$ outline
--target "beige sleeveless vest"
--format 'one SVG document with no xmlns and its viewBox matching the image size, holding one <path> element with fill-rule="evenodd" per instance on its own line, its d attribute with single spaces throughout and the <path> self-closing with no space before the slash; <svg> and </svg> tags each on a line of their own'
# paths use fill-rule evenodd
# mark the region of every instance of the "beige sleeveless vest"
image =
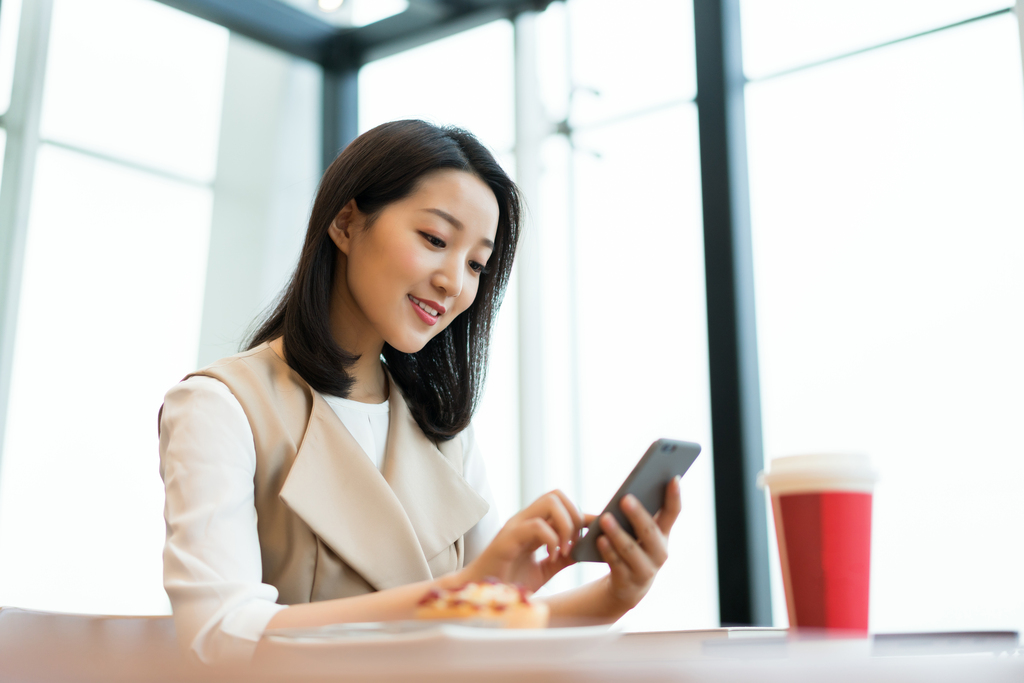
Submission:
<svg viewBox="0 0 1024 683">
<path fill-rule="evenodd" d="M 377 469 L 326 402 L 284 360 L 279 340 L 219 361 L 190 375 L 210 376 L 226 384 L 242 406 L 252 429 L 256 453 L 255 500 L 264 581 L 278 588 L 280 604 L 293 604 L 352 596 L 428 579 L 460 569 L 463 564 L 463 535 L 487 513 L 488 503 L 464 480 L 461 439 L 435 444 L 419 429 L 394 381 L 390 386 L 389 432 L 382 471 Z"/>
</svg>

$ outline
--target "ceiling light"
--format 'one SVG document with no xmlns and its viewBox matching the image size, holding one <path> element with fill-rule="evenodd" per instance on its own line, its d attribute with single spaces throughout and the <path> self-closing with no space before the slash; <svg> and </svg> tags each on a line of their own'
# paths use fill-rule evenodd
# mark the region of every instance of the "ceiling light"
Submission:
<svg viewBox="0 0 1024 683">
<path fill-rule="evenodd" d="M 359 28 L 401 13 L 409 8 L 409 0 L 275 0 L 286 3 L 312 16 L 316 17 L 319 21 L 341 29 Z"/>
</svg>

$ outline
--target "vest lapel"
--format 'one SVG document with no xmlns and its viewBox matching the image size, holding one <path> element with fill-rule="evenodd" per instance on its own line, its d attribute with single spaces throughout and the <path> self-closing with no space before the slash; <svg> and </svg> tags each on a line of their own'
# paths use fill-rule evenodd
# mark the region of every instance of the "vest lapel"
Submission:
<svg viewBox="0 0 1024 683">
<path fill-rule="evenodd" d="M 424 513 L 422 508 L 406 508 L 330 407 L 317 392 L 313 392 L 313 406 L 306 431 L 280 494 L 281 499 L 347 564 L 378 590 L 430 579 L 431 573 L 411 518 Z M 390 459 L 394 446 L 394 406 L 397 401 L 392 400 L 388 453 Z M 445 515 L 443 506 L 435 502 L 429 513 Z"/>
<path fill-rule="evenodd" d="M 457 463 L 450 461 L 426 436 L 418 426 L 397 386 L 390 378 L 390 401 L 389 430 L 383 470 L 384 477 L 406 512 L 421 546 L 423 556 L 429 560 L 450 546 L 477 523 L 489 509 L 488 503 L 472 489 L 463 477 L 462 456 Z M 461 447 L 450 451 L 461 454 Z"/>
</svg>

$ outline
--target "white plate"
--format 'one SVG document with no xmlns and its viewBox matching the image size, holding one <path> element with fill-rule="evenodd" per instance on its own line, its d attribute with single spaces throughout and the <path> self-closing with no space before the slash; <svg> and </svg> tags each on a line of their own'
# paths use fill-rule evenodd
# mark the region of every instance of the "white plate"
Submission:
<svg viewBox="0 0 1024 683">
<path fill-rule="evenodd" d="M 294 673 L 319 674 L 340 671 L 365 671 L 385 668 L 389 671 L 414 670 L 425 671 L 434 666 L 445 669 L 510 668 L 530 668 L 568 662 L 619 637 L 620 630 L 607 626 L 536 629 L 507 629 L 438 622 L 415 622 L 331 625 L 317 629 L 279 629 L 266 633 L 262 657 L 268 665 L 283 667 Z"/>
</svg>

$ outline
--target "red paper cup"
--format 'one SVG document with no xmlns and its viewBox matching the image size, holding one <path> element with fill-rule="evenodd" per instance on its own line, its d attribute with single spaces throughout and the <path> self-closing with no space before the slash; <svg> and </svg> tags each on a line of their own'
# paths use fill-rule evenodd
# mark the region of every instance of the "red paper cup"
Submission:
<svg viewBox="0 0 1024 683">
<path fill-rule="evenodd" d="M 772 502 L 788 611 L 791 626 L 867 632 L 868 622 L 872 494 L 877 477 L 866 457 L 855 455 L 822 454 L 785 457 L 773 460 L 768 471 L 759 474 L 759 484 L 768 487 Z"/>
</svg>

